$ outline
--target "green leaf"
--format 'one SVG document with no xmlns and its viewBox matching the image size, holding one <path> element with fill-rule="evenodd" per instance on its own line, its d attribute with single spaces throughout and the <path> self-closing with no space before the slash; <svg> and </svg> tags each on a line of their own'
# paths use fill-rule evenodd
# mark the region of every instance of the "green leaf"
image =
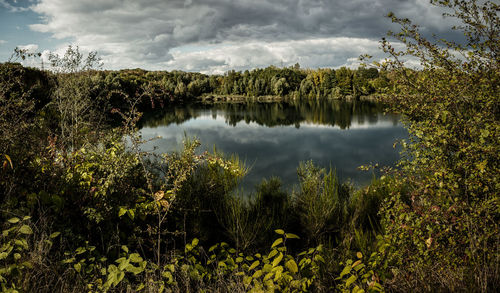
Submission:
<svg viewBox="0 0 500 293">
<path fill-rule="evenodd" d="M 135 213 L 133 209 L 129 209 L 127 212 L 128 215 L 131 220 L 134 220 L 135 216 Z"/>
<path fill-rule="evenodd" d="M 271 279 L 274 274 L 273 272 L 270 272 L 266 274 L 263 280 L 265 281 L 269 279 Z"/>
<path fill-rule="evenodd" d="M 175 268 L 174 264 L 169 264 L 164 267 L 166 268 L 171 272 L 175 272 Z"/>
<path fill-rule="evenodd" d="M 26 235 L 33 234 L 33 232 L 31 228 L 27 225 L 23 225 L 19 230 L 19 232 Z"/>
<path fill-rule="evenodd" d="M 199 242 L 200 241 L 196 238 L 195 237 L 192 241 L 192 243 L 191 243 L 193 247 L 197 246 Z"/>
<path fill-rule="evenodd" d="M 162 275 L 163 277 L 168 279 L 167 282 L 167 284 L 171 284 L 173 281 L 173 276 L 171 272 L 167 271 L 163 272 Z"/>
<path fill-rule="evenodd" d="M 276 233 L 281 235 L 285 234 L 285 231 L 281 229 L 276 229 L 278 230 L 275 230 Z"/>
<path fill-rule="evenodd" d="M 82 247 L 78 247 L 75 251 L 77 255 L 84 253 L 87 251 L 86 248 Z"/>
<path fill-rule="evenodd" d="M 66 259 L 61 262 L 64 264 L 66 264 L 71 263 L 75 261 L 75 258 L 69 258 L 71 259 Z"/>
<path fill-rule="evenodd" d="M 258 278 L 263 274 L 262 270 L 257 270 L 252 276 L 252 278 Z"/>
<path fill-rule="evenodd" d="M 18 223 L 20 220 L 19 218 L 15 217 L 8 220 L 8 222 L 12 224 Z"/>
<path fill-rule="evenodd" d="M 120 217 L 124 215 L 127 211 L 125 208 L 121 207 L 118 213 L 119 218 Z"/>
<path fill-rule="evenodd" d="M 285 267 L 288 268 L 289 271 L 295 274 L 296 273 L 298 272 L 298 267 L 296 263 L 293 259 L 291 259 L 285 263 Z"/>
<path fill-rule="evenodd" d="M 269 259 L 275 256 L 278 252 L 276 249 L 274 249 L 269 253 L 268 258 Z"/>
<path fill-rule="evenodd" d="M 351 275 L 346 281 L 346 284 L 345 285 L 347 289 L 352 283 L 356 281 L 357 277 L 355 275 Z"/>
<path fill-rule="evenodd" d="M 58 237 L 60 234 L 60 232 L 55 232 L 53 233 L 49 236 L 51 239 Z"/>
<path fill-rule="evenodd" d="M 247 287 L 248 287 L 253 279 L 251 276 L 246 276 L 243 278 L 243 282 L 246 288 Z"/>
<path fill-rule="evenodd" d="M 128 265 L 125 269 L 126 269 L 126 271 L 134 274 L 135 275 L 136 275 L 143 272 L 144 270 L 144 269 L 140 267 L 136 267 L 132 265 Z"/>
<path fill-rule="evenodd" d="M 143 261 L 143 259 L 138 253 L 134 253 L 129 256 L 130 261 L 134 263 L 138 263 Z"/>
<path fill-rule="evenodd" d="M 125 260 L 119 263 L 118 269 L 121 271 L 125 270 L 130 264 L 130 260 L 128 259 Z"/>
<path fill-rule="evenodd" d="M 128 253 L 129 251 L 128 247 L 124 245 L 122 245 L 121 248 L 125 253 Z"/>
<path fill-rule="evenodd" d="M 249 268 L 249 270 L 251 270 L 257 267 L 260 263 L 260 262 L 261 261 L 257 260 L 253 262 Z"/>
<path fill-rule="evenodd" d="M 275 267 L 280 263 L 283 258 L 283 253 L 279 252 L 281 253 L 273 260 L 272 265 L 274 267 Z"/>
<path fill-rule="evenodd" d="M 300 237 L 298 235 L 290 233 L 286 233 L 285 236 L 287 239 L 300 239 Z"/>
<path fill-rule="evenodd" d="M 350 273 L 351 269 L 351 265 L 346 265 L 340 274 L 340 278 L 341 278 L 349 273 Z"/>
<path fill-rule="evenodd" d="M 80 263 L 76 263 L 75 265 L 74 263 L 74 269 L 79 273 L 81 270 L 81 264 Z"/>
<path fill-rule="evenodd" d="M 140 291 L 145 288 L 145 287 L 144 283 L 140 283 L 142 284 L 139 284 L 137 288 L 134 290 L 139 291 Z"/>
<path fill-rule="evenodd" d="M 282 243 L 283 243 L 283 238 L 279 238 L 275 240 L 272 245 L 271 248 L 273 248 L 278 245 Z"/>
<path fill-rule="evenodd" d="M 324 263 L 325 263 L 325 261 L 323 257 L 320 255 L 318 254 L 314 256 L 314 260 L 317 261 Z"/>
<path fill-rule="evenodd" d="M 124 272 L 120 272 L 118 275 L 117 279 L 113 283 L 114 286 L 118 285 L 123 279 L 125 275 L 125 273 Z"/>
</svg>

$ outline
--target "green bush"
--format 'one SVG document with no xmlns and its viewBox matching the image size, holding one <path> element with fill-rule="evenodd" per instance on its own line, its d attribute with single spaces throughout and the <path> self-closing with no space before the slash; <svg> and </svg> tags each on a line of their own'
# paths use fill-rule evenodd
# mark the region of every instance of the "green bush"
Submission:
<svg viewBox="0 0 500 293">
<path fill-rule="evenodd" d="M 383 49 L 394 57 L 384 67 L 395 75 L 395 92 L 390 102 L 396 110 L 404 115 L 405 122 L 411 135 L 410 142 L 404 143 L 405 156 L 401 164 L 401 171 L 390 188 L 390 196 L 380 211 L 387 246 L 383 255 L 385 272 L 389 275 L 385 282 L 392 290 L 446 291 L 496 291 L 500 286 L 499 270 L 500 250 L 499 232 L 500 202 L 498 198 L 500 166 L 498 137 L 500 137 L 499 105 L 500 64 L 498 60 L 500 24 L 498 13 L 499 5 L 492 2 L 456 1 L 430 1 L 434 4 L 448 9 L 450 15 L 463 25 L 459 27 L 467 39 L 463 44 L 444 41 L 433 43 L 424 38 L 417 27 L 407 19 L 400 19 L 391 14 L 393 21 L 401 25 L 402 31 L 392 35 L 407 46 L 405 51 L 397 51 L 387 41 L 383 41 Z M 409 57 L 418 58 L 423 70 L 411 70 L 404 67 L 402 61 Z"/>
</svg>

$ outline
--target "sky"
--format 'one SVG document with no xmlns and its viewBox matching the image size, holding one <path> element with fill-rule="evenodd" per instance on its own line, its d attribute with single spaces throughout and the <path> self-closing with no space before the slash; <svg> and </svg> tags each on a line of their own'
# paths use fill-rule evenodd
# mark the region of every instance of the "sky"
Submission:
<svg viewBox="0 0 500 293">
<path fill-rule="evenodd" d="M 452 40 L 458 35 L 450 30 L 451 21 L 442 17 L 443 9 L 429 5 L 429 0 L 196 0 L 0 0 L 0 62 L 8 61 L 15 47 L 43 53 L 42 58 L 47 58 L 49 52 L 63 54 L 68 45 L 78 46 L 82 52 L 97 51 L 106 69 L 141 68 L 149 70 L 180 70 L 219 74 L 233 69 L 237 71 L 270 66 L 289 66 L 299 63 L 302 68 L 337 68 L 342 66 L 357 67 L 359 63 L 358 57 L 363 54 L 373 55 L 375 60 L 381 60 L 386 57 L 380 49 L 380 41 L 389 30 L 399 30 L 386 16 L 391 10 L 397 16 L 409 18 L 421 25 L 423 32 L 429 36 L 432 32 Z"/>
</svg>

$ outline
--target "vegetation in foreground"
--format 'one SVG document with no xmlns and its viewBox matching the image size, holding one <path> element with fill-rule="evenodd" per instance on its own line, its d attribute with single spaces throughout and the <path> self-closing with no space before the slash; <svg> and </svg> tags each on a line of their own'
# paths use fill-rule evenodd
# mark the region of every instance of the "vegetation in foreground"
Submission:
<svg viewBox="0 0 500 293">
<path fill-rule="evenodd" d="M 57 74 L 8 63 L 0 65 L 0 152 L 2 165 L 0 172 L 2 234 L 0 238 L 0 284 L 2 291 L 16 292 L 147 291 L 356 291 L 458 291 L 495 292 L 500 288 L 499 267 L 500 255 L 499 144 L 499 6 L 491 2 L 480 5 L 473 1 L 431 1 L 448 9 L 462 23 L 467 42 L 461 45 L 444 41 L 434 44 L 425 39 L 410 21 L 390 15 L 403 29 L 392 36 L 406 44 L 407 50 L 399 53 L 384 39 L 382 48 L 394 58 L 379 66 L 391 76 L 390 104 L 401 113 L 412 136 L 404 145 L 405 153 L 398 170 L 391 170 L 364 189 L 354 190 L 349 185 L 338 182 L 334 173 L 305 162 L 298 167 L 299 184 L 292 193 L 282 191 L 279 179 L 272 178 L 261 183 L 250 200 L 244 200 L 234 192 L 246 169 L 238 160 L 215 153 L 196 154 L 197 141 L 186 140 L 183 152 L 154 156 L 141 151 L 142 138 L 135 132 L 141 109 L 158 101 L 165 102 L 152 83 L 143 83 L 131 92 L 123 84 L 111 89 L 104 85 L 106 73 L 92 70 L 99 64 L 94 53 L 83 59 L 78 50 L 70 48 L 64 57 L 52 56 Z M 412 56 L 420 59 L 422 70 L 408 70 L 400 60 Z"/>
</svg>

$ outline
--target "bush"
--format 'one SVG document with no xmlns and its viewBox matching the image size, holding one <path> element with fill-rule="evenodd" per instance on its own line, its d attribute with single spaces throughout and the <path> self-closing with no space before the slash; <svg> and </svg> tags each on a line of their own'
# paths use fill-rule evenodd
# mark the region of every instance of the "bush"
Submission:
<svg viewBox="0 0 500 293">
<path fill-rule="evenodd" d="M 492 2 L 456 1 L 431 1 L 432 3 L 449 9 L 450 15 L 461 22 L 467 40 L 463 45 L 445 41 L 435 44 L 423 37 L 416 26 L 407 19 L 400 19 L 391 14 L 392 20 L 402 26 L 401 32 L 392 35 L 407 46 L 407 51 L 398 52 L 384 39 L 383 47 L 394 59 L 385 63 L 385 68 L 394 73 L 395 93 L 390 101 L 396 110 L 403 114 L 411 136 L 410 142 L 404 144 L 405 158 L 401 163 L 401 171 L 390 189 L 391 195 L 381 211 L 387 244 L 384 254 L 386 271 L 389 276 L 385 284 L 395 290 L 404 291 L 417 289 L 423 291 L 496 291 L 500 286 L 499 270 L 500 250 L 499 231 L 500 203 L 498 199 L 500 164 L 498 139 L 500 135 L 499 106 L 500 63 L 498 57 L 500 51 L 498 5 Z M 407 57 L 417 57 L 424 69 L 418 71 L 405 68 L 402 62 Z"/>
</svg>

